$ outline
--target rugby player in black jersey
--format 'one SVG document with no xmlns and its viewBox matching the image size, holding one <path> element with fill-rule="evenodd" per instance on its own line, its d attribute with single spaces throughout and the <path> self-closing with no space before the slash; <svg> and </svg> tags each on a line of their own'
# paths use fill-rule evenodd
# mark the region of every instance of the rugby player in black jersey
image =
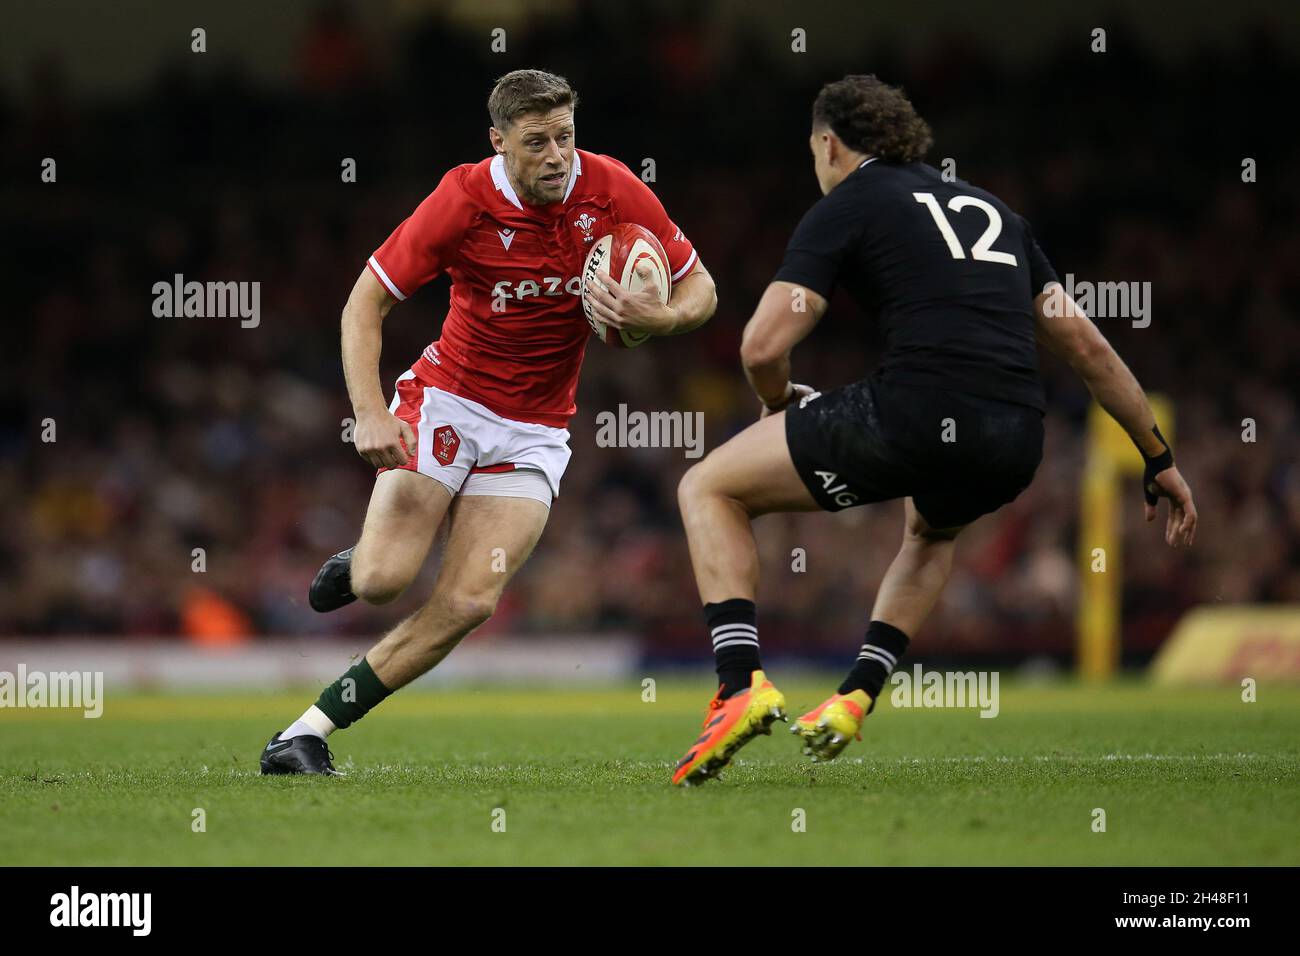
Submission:
<svg viewBox="0 0 1300 956">
<path fill-rule="evenodd" d="M 1097 328 L 1067 295 L 1026 221 L 992 194 L 920 162 L 931 142 L 930 130 L 902 92 L 870 76 L 856 75 L 825 85 L 814 103 L 810 145 L 822 198 L 803 217 L 787 246 L 785 258 L 744 331 L 740 355 L 748 378 L 763 405 L 761 419 L 690 469 L 679 486 L 679 500 L 705 617 L 712 636 L 720 687 L 706 714 L 704 730 L 676 767 L 673 783 L 696 784 L 716 774 L 739 748 L 785 715 L 785 699 L 761 670 L 755 602 L 759 563 L 750 521 L 769 512 L 830 510 L 904 497 L 903 544 L 882 581 L 858 659 L 834 695 L 794 723 L 807 755 L 832 760 L 854 736 L 948 580 L 957 535 L 970 523 L 1014 499 L 1029 485 L 1042 456 L 1044 400 L 1037 365 L 1037 341 L 1055 350 L 1080 375 L 1099 404 L 1129 433 L 1144 461 L 1145 518 L 1155 520 L 1158 497 L 1171 499 L 1164 538 L 1173 548 L 1192 544 L 1197 517 L 1190 490 L 1178 471 L 1140 385 Z M 883 326 L 887 348 L 880 366 L 866 378 L 822 393 L 790 381 L 790 352 L 820 320 L 837 285 Z"/>
</svg>

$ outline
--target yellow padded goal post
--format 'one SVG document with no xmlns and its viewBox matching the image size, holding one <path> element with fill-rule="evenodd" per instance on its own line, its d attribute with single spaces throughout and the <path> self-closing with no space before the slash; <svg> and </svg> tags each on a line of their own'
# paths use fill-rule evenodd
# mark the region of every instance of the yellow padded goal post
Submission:
<svg viewBox="0 0 1300 956">
<path fill-rule="evenodd" d="M 1076 671 L 1082 679 L 1103 680 L 1113 676 L 1119 664 L 1121 644 L 1122 555 L 1122 508 L 1140 506 L 1139 492 L 1124 480 L 1143 475 L 1143 460 L 1127 433 L 1095 402 L 1089 408 L 1086 432 L 1086 461 L 1081 486 L 1079 549 L 1079 598 L 1076 622 Z M 1147 396 L 1163 435 L 1172 445 L 1174 441 L 1173 405 L 1161 395 Z"/>
</svg>

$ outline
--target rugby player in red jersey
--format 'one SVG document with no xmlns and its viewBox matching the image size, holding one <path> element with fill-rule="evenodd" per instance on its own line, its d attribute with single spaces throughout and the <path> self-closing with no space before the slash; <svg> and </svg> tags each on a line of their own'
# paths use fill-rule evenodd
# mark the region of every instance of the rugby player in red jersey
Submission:
<svg viewBox="0 0 1300 956">
<path fill-rule="evenodd" d="M 465 636 L 491 616 L 507 581 L 527 558 L 541 534 L 570 455 L 566 424 L 575 411 L 577 379 L 590 332 L 580 304 L 582 266 L 591 243 L 619 222 L 638 223 L 656 234 L 665 249 L 674 286 L 665 306 L 652 286 L 633 293 L 600 272 L 605 289 L 591 288 L 598 317 L 617 328 L 671 336 L 706 323 L 717 305 L 714 284 L 691 245 L 647 186 L 617 159 L 575 149 L 575 93 L 561 76 L 521 69 L 499 79 L 488 100 L 492 158 L 456 167 L 370 257 L 342 313 L 342 358 L 354 414 L 356 452 L 379 470 L 358 543 L 326 561 L 310 588 L 310 602 L 317 611 L 335 610 L 359 597 L 374 605 L 393 601 L 415 580 L 443 519 L 449 522 L 446 549 L 433 592 L 422 608 L 392 629 L 290 726 L 273 736 L 261 755 L 262 773 L 336 773 L 324 738 L 359 719 L 390 694 L 437 665 Z M 391 403 L 385 400 L 379 377 L 382 322 L 392 307 L 444 272 L 451 276 L 450 306 L 440 335 L 397 382 Z"/>
</svg>

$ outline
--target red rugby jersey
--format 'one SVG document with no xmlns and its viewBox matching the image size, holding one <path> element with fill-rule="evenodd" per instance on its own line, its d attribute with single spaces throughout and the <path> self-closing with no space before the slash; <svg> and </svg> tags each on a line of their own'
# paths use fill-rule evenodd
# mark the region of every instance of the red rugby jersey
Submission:
<svg viewBox="0 0 1300 956">
<path fill-rule="evenodd" d="M 684 278 L 696 264 L 696 254 L 690 242 L 668 216 L 651 190 L 619 160 L 575 149 L 570 181 L 563 201 L 539 207 L 522 203 L 507 179 L 502 156 L 456 167 L 368 259 L 368 267 L 397 299 L 404 299 L 445 271 L 451 276 L 450 306 L 439 338 L 428 346 L 417 364 L 432 385 L 483 404 L 502 417 L 563 428 L 574 413 L 578 375 L 590 331 L 580 306 L 580 273 L 590 244 L 619 222 L 638 223 L 656 234 L 666 251 L 673 280 Z"/>
</svg>

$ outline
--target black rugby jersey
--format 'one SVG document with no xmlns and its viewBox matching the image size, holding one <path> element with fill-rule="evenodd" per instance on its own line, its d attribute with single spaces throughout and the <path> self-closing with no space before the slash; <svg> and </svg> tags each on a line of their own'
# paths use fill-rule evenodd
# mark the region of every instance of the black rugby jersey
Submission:
<svg viewBox="0 0 1300 956">
<path fill-rule="evenodd" d="M 946 183 L 937 169 L 923 163 L 896 164 L 870 158 L 809 210 L 796 228 L 774 280 L 802 285 L 829 299 L 836 285 L 842 284 L 863 310 L 879 318 L 886 336 L 886 351 L 877 374 L 884 381 L 945 389 L 1044 409 L 1043 392 L 1038 370 L 1033 299 L 1058 277 L 1034 238 L 1028 222 L 992 194 L 959 179 Z"/>
</svg>

